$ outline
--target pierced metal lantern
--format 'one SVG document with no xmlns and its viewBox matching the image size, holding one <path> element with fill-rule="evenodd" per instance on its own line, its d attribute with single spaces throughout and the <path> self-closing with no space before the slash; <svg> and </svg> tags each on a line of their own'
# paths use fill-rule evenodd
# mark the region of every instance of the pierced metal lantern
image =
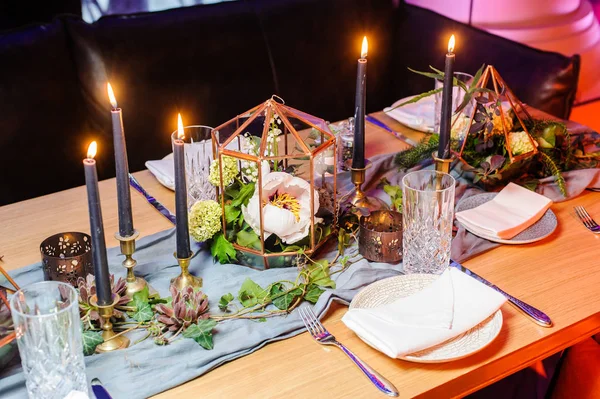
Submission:
<svg viewBox="0 0 600 399">
<path fill-rule="evenodd" d="M 235 246 L 237 263 L 259 269 L 295 266 L 301 253 L 309 255 L 318 250 L 334 232 L 337 223 L 336 184 L 336 139 L 325 121 L 285 105 L 281 99 L 274 97 L 214 129 L 212 135 L 214 157 L 218 171 L 218 182 L 217 195 L 223 210 L 223 230 L 225 237 Z"/>
<path fill-rule="evenodd" d="M 486 102 L 491 104 L 496 114 L 500 119 L 501 125 L 499 129 L 505 138 L 505 147 L 511 164 L 534 155 L 538 153 L 537 143 L 531 135 L 523 121 L 524 120 L 532 120 L 532 118 L 522 103 L 515 95 L 493 66 L 488 65 L 476 84 L 477 92 L 474 98 L 476 106 L 471 111 L 467 125 L 468 129 L 458 153 L 456 153 L 457 157 L 465 163 L 463 155 L 467 141 L 467 135 L 480 132 L 485 121 L 477 120 L 477 116 L 478 110 L 485 107 Z M 510 105 L 510 109 L 515 114 L 517 121 L 530 144 L 531 151 L 515 154 L 511 147 L 511 138 L 510 134 L 513 129 L 512 120 L 509 120 L 506 105 Z M 455 128 L 459 120 L 461 115 L 453 120 L 453 128 Z M 491 89 L 487 87 L 491 81 Z M 464 108 L 461 113 L 465 112 Z"/>
</svg>

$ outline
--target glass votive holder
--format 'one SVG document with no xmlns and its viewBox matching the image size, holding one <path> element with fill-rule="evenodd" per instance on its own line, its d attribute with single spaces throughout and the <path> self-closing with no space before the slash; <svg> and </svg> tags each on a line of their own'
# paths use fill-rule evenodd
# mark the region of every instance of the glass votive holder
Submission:
<svg viewBox="0 0 600 399">
<path fill-rule="evenodd" d="M 64 282 L 76 287 L 78 277 L 86 278 L 87 274 L 94 274 L 91 246 L 91 237 L 87 234 L 79 232 L 68 232 L 64 233 L 59 233 L 47 238 L 40 244 L 40 248 L 44 278 L 47 281 L 59 281 Z"/>
<path fill-rule="evenodd" d="M 392 263 L 398 262 L 402 260 L 403 252 L 403 243 L 402 214 L 398 212 L 389 210 L 381 210 L 372 212 L 369 216 L 362 216 L 360 219 L 359 242 L 359 253 L 369 260 L 377 262 Z"/>
</svg>

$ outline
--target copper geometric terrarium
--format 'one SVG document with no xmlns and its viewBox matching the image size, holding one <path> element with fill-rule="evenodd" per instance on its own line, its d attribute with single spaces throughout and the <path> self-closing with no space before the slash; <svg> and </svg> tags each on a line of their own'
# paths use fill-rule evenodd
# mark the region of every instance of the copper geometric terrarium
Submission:
<svg viewBox="0 0 600 399">
<path fill-rule="evenodd" d="M 467 135 L 480 133 L 485 130 L 485 123 L 491 124 L 490 119 L 480 116 L 488 111 L 493 113 L 499 118 L 493 117 L 501 122 L 499 129 L 504 136 L 505 149 L 511 164 L 538 153 L 537 143 L 532 137 L 523 121 L 525 118 L 531 122 L 532 118 L 522 103 L 514 94 L 493 66 L 488 65 L 475 86 L 474 106 L 466 126 L 468 129 L 460 147 L 459 152 L 454 154 L 462 161 L 468 164 L 463 156 L 467 142 Z M 511 142 L 511 131 L 513 127 L 513 122 L 509 115 L 509 111 L 516 117 L 516 121 L 529 142 L 531 150 L 517 154 L 513 153 Z M 453 120 L 453 128 L 456 126 L 465 108 Z M 492 84 L 492 89 L 487 88 L 490 80 Z"/>
<path fill-rule="evenodd" d="M 234 246 L 238 263 L 258 269 L 295 266 L 299 250 L 311 255 L 334 233 L 337 208 L 335 200 L 336 186 L 336 140 L 327 123 L 323 120 L 284 105 L 282 99 L 274 97 L 214 129 L 212 133 L 214 164 L 218 169 L 217 196 L 223 211 L 223 234 Z"/>
</svg>

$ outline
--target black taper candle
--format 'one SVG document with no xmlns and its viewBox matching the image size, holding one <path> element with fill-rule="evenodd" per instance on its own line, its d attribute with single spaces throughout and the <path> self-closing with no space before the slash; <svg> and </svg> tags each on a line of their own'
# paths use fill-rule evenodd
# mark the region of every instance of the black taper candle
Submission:
<svg viewBox="0 0 600 399">
<path fill-rule="evenodd" d="M 98 185 L 98 179 L 96 166 L 96 162 L 93 158 L 96 152 L 96 143 L 95 141 L 90 144 L 88 151 L 88 157 L 83 160 L 88 202 L 91 236 L 92 252 L 94 267 L 97 300 L 99 305 L 110 305 L 112 302 L 112 294 L 111 289 L 103 224 Z"/>
<path fill-rule="evenodd" d="M 354 143 L 352 164 L 352 168 L 360 169 L 365 167 L 365 118 L 366 96 L 367 64 L 367 58 L 368 45 L 367 38 L 364 37 L 362 46 L 361 57 L 358 61 L 355 100 L 355 112 L 354 116 L 355 120 L 354 133 Z"/>
<path fill-rule="evenodd" d="M 116 171 L 116 176 L 118 208 L 119 234 L 123 237 L 130 237 L 134 232 L 132 213 L 129 179 L 128 159 L 127 154 L 122 117 L 122 110 L 117 107 L 117 103 L 110 82 L 107 87 L 109 97 L 112 107 L 111 113 Z"/>
<path fill-rule="evenodd" d="M 187 191 L 185 171 L 185 162 L 184 143 L 183 139 L 184 135 L 183 124 L 180 114 L 178 117 L 178 131 L 174 133 L 173 140 L 174 165 L 175 175 L 175 191 L 176 213 L 176 239 L 177 249 L 176 256 L 181 259 L 191 257 L 189 230 L 187 200 Z"/>
<path fill-rule="evenodd" d="M 452 35 L 449 41 L 448 48 L 448 52 L 445 58 L 444 81 L 442 99 L 439 139 L 438 158 L 445 159 L 450 158 L 450 143 L 453 107 L 452 103 L 453 91 L 454 65 L 455 61 L 454 46 L 454 35 Z"/>
</svg>

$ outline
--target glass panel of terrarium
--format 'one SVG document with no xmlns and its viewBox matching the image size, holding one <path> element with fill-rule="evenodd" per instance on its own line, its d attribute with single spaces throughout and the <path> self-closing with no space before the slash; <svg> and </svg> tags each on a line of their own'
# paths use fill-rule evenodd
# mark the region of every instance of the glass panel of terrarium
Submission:
<svg viewBox="0 0 600 399">
<path fill-rule="evenodd" d="M 335 152 L 333 142 L 332 142 L 324 148 L 320 150 L 314 157 L 313 164 L 312 179 L 314 183 L 314 189 L 316 193 L 315 198 L 316 199 L 314 216 L 315 232 L 315 245 L 317 245 L 328 237 L 331 232 L 331 226 L 334 225 L 335 210 L 336 206 L 335 201 Z"/>
<path fill-rule="evenodd" d="M 277 113 L 273 113 L 267 126 L 267 132 L 263 142 L 264 148 L 263 156 L 270 161 L 269 162 L 273 171 L 281 171 L 287 168 L 290 158 L 301 156 L 308 158 L 310 151 L 308 147 L 298 140 L 291 123 L 285 117 L 280 117 Z M 310 128 L 306 125 L 302 126 L 295 127 L 305 129 Z"/>
<path fill-rule="evenodd" d="M 241 152 L 236 155 L 229 155 L 236 160 L 238 166 L 236 178 L 230 179 L 229 185 L 224 190 L 226 226 L 226 236 L 230 241 L 250 250 L 256 252 L 263 252 L 260 236 L 261 228 L 261 202 L 259 199 L 259 191 L 258 184 L 260 175 L 259 162 L 241 158 Z M 268 174 L 268 170 L 262 170 L 263 175 Z"/>
<path fill-rule="evenodd" d="M 333 134 L 330 129 L 328 124 L 325 120 L 287 106 L 282 105 L 280 106 L 282 113 L 287 116 L 294 117 L 297 119 L 303 120 L 306 123 L 324 132 L 326 141 L 333 139 Z"/>
<path fill-rule="evenodd" d="M 297 155 L 302 154 L 301 148 L 307 156 L 309 152 L 311 153 L 323 143 L 327 141 L 329 137 L 323 132 L 313 127 L 302 120 L 290 115 L 286 115 L 287 120 L 294 130 L 290 136 L 294 138 L 295 142 L 293 155 Z"/>
</svg>

